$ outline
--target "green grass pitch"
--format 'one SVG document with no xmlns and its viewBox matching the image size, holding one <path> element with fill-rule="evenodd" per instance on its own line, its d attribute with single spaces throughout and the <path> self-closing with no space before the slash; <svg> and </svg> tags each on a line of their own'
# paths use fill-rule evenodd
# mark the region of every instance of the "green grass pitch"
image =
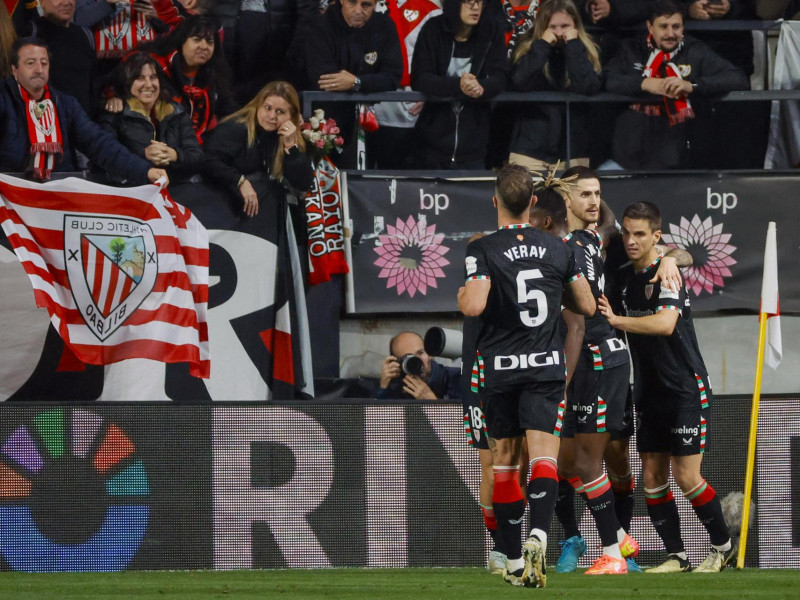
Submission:
<svg viewBox="0 0 800 600">
<path fill-rule="evenodd" d="M 606 600 L 643 599 L 721 600 L 758 599 L 780 600 L 800 598 L 800 570 L 729 569 L 719 574 L 680 574 L 660 575 L 632 574 L 625 576 L 584 576 L 580 573 L 568 574 L 549 573 L 546 589 L 511 588 L 498 576 L 491 576 L 478 568 L 459 568 L 433 569 L 407 568 L 403 569 L 351 569 L 219 571 L 129 572 L 114 574 L 50 574 L 0 573 L 0 596 L 3 600 L 130 599 L 178 599 L 195 600 L 218 599 L 304 599 L 333 598 L 340 599 L 457 600 L 546 597 L 555 599 Z"/>
</svg>

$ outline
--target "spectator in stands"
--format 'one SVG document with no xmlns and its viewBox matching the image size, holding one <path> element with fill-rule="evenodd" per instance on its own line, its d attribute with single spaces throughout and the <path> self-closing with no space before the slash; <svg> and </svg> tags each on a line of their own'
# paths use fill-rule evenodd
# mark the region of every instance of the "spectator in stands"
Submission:
<svg viewBox="0 0 800 600">
<path fill-rule="evenodd" d="M 207 159 L 205 173 L 210 181 L 225 191 L 234 215 L 251 217 L 258 213 L 260 205 L 270 202 L 278 203 L 285 197 L 287 188 L 303 196 L 313 182 L 313 170 L 311 160 L 305 153 L 305 143 L 300 131 L 302 121 L 297 91 L 288 82 L 278 81 L 267 84 L 246 106 L 225 118 L 210 137 L 205 148 Z"/>
<path fill-rule="evenodd" d="M 572 0 L 550 0 L 543 4 L 533 29 L 521 38 L 513 55 L 511 77 L 513 89 L 524 92 L 543 91 L 566 91 L 590 95 L 599 92 L 602 82 L 598 49 L 584 29 L 577 9 Z M 532 170 L 546 172 L 566 156 L 566 106 L 562 103 L 533 103 L 516 107 L 517 119 L 511 135 L 509 162 L 522 165 Z M 571 155 L 571 164 L 588 166 L 588 144 L 589 134 L 586 122 L 588 106 L 584 105 L 571 106 Z"/>
<path fill-rule="evenodd" d="M 161 70 L 157 62 L 146 53 L 136 52 L 121 65 L 121 87 L 124 91 L 124 109 L 118 113 L 104 113 L 100 118 L 100 124 L 109 131 L 132 152 L 148 160 L 151 164 L 166 169 L 172 182 L 170 193 L 179 201 L 176 195 L 179 191 L 177 183 L 186 181 L 202 169 L 204 156 L 193 131 L 191 119 L 182 106 L 170 100 L 165 88 L 161 86 Z"/>
<path fill-rule="evenodd" d="M 684 39 L 684 19 L 681 5 L 674 0 L 658 0 L 647 23 L 648 35 L 624 42 L 619 53 L 606 68 L 606 88 L 609 92 L 628 95 L 649 95 L 659 97 L 659 103 L 638 103 L 632 105 L 617 118 L 612 145 L 612 161 L 607 161 L 601 168 L 646 169 L 654 170 L 686 167 L 687 133 L 688 122 L 695 117 L 690 98 L 695 95 L 708 96 L 748 88 L 749 83 L 744 73 L 712 51 L 703 43 L 688 37 Z"/>
<path fill-rule="evenodd" d="M 85 154 L 96 165 L 116 176 L 124 178 L 132 183 L 143 184 L 166 176 L 166 171 L 153 167 L 146 161 L 130 152 L 89 118 L 74 98 L 49 86 L 50 52 L 45 42 L 31 38 L 20 38 L 13 44 L 11 52 L 12 76 L 0 84 L 0 172 L 24 172 L 39 180 L 48 180 L 52 171 L 70 172 L 76 170 L 76 149 Z"/>
<path fill-rule="evenodd" d="M 392 338 L 389 345 L 390 355 L 386 357 L 382 366 L 379 388 L 374 396 L 378 399 L 392 399 L 413 398 L 419 400 L 448 399 L 460 399 L 462 395 L 460 383 L 460 369 L 453 367 L 446 367 L 436 362 L 425 352 L 423 339 L 415 332 L 403 331 Z M 407 356 L 416 357 L 417 361 L 412 360 L 419 369 L 418 374 L 411 374 L 403 370 L 402 364 Z M 413 367 L 407 370 L 416 371 Z"/>
<path fill-rule="evenodd" d="M 694 34 L 718 54 L 732 63 L 748 75 L 752 74 L 754 69 L 753 60 L 753 48 L 752 31 L 699 31 Z M 684 0 L 689 20 L 705 21 L 730 20 L 747 20 L 756 17 L 752 0 Z"/>
<path fill-rule="evenodd" d="M 75 0 L 39 0 L 42 16 L 32 21 L 20 31 L 21 35 L 38 38 L 46 42 L 52 54 L 53 66 L 52 84 L 59 90 L 76 98 L 85 112 L 93 118 L 97 107 L 97 61 L 95 52 L 93 35 L 89 30 L 72 22 L 75 12 Z"/>
<path fill-rule="evenodd" d="M 412 88 L 427 95 L 458 99 L 453 103 L 427 102 L 416 125 L 419 148 L 416 158 L 416 168 L 439 169 L 484 169 L 489 134 L 490 112 L 489 100 L 504 90 L 507 84 L 509 69 L 503 33 L 497 21 L 484 14 L 486 3 L 482 0 L 443 0 L 443 14 L 432 19 L 423 27 L 416 44 L 411 70 Z"/>
<path fill-rule="evenodd" d="M 11 47 L 16 38 L 16 33 L 10 16 L 5 6 L 5 2 L 0 2 L 0 78 L 5 78 L 11 76 L 11 68 L 10 53 Z"/>
<path fill-rule="evenodd" d="M 307 22 L 320 13 L 316 0 L 217 0 L 213 9 L 224 28 L 224 46 L 234 71 L 237 97 L 243 104 L 254 96 L 268 81 L 287 80 L 294 75 L 288 61 L 294 55 L 302 54 L 302 40 L 294 34 Z"/>
<path fill-rule="evenodd" d="M 409 167 L 414 146 L 413 128 L 425 103 L 420 102 L 380 102 L 373 107 L 379 126 L 377 130 L 367 135 L 367 144 L 370 149 L 367 159 L 368 168 L 387 169 L 405 169 Z M 415 44 L 421 29 L 429 19 L 441 13 L 439 6 L 431 0 L 387 0 L 389 15 L 396 27 L 403 50 L 403 75 L 400 83 L 401 89 L 410 90 L 410 69 Z"/>
<path fill-rule="evenodd" d="M 395 91 L 400 83 L 403 70 L 403 61 L 399 39 L 394 23 L 387 15 L 375 13 L 376 0 L 337 0 L 312 22 L 305 44 L 305 59 L 308 79 L 314 89 L 327 92 L 358 92 L 365 93 Z M 358 151 L 356 111 L 351 103 L 336 102 L 323 106 L 326 115 L 335 119 L 341 130 L 345 143 L 342 153 L 336 161 L 339 168 L 356 168 Z"/>
<path fill-rule="evenodd" d="M 199 15 L 191 15 L 183 20 L 172 32 L 151 42 L 139 45 L 139 50 L 147 52 L 157 61 L 165 75 L 172 99 L 183 106 L 191 116 L 194 131 L 199 143 L 203 143 L 204 136 L 216 126 L 219 118 L 231 113 L 235 107 L 230 90 L 230 77 L 228 65 L 220 49 L 219 29 L 214 19 Z M 111 112 L 120 112 L 123 106 L 119 97 L 108 99 L 104 108 Z"/>
</svg>

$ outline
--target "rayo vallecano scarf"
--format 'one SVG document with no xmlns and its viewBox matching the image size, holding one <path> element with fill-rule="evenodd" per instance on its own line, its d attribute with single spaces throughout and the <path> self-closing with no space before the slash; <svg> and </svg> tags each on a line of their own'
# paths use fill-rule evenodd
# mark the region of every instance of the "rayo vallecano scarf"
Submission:
<svg viewBox="0 0 800 600">
<path fill-rule="evenodd" d="M 675 77 L 682 79 L 680 71 L 676 65 L 671 61 L 683 48 L 683 40 L 681 40 L 675 50 L 671 52 L 666 52 L 657 48 L 654 44 L 652 35 L 648 35 L 647 42 L 648 47 L 651 51 L 649 57 L 642 74 L 643 78 L 658 78 Z M 695 116 L 687 95 L 683 95 L 676 99 L 664 97 L 664 109 L 672 126 L 681 123 Z M 631 108 L 649 115 L 659 116 L 663 114 L 661 106 L 656 104 L 633 104 Z"/>
</svg>

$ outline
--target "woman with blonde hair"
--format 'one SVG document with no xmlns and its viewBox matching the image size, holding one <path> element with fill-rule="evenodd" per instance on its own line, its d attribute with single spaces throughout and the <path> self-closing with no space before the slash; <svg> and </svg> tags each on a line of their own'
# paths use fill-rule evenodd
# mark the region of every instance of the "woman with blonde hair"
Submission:
<svg viewBox="0 0 800 600">
<path fill-rule="evenodd" d="M 578 10 L 572 0 L 548 0 L 542 4 L 533 29 L 520 39 L 512 57 L 512 85 L 514 90 L 526 92 L 541 91 L 557 91 L 591 95 L 600 91 L 602 80 L 598 48 L 584 29 Z M 509 161 L 537 171 L 545 171 L 566 157 L 566 109 L 563 103 L 519 104 L 519 114 L 512 130 Z M 588 150 L 587 105 L 573 104 L 571 108 L 570 165 L 588 165 Z"/>
<path fill-rule="evenodd" d="M 268 84 L 245 106 L 224 119 L 209 137 L 204 148 L 207 156 L 205 174 L 212 183 L 224 189 L 241 204 L 241 210 L 249 217 L 254 217 L 267 197 L 284 197 L 287 190 L 303 195 L 310 187 L 313 180 L 313 167 L 310 159 L 305 153 L 305 143 L 300 132 L 302 120 L 298 95 L 294 87 L 285 81 L 275 81 Z"/>
</svg>

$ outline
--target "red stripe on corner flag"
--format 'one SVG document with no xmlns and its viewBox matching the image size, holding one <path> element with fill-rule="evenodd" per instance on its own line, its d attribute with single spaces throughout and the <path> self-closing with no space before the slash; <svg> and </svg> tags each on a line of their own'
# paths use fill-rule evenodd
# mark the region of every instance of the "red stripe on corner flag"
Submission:
<svg viewBox="0 0 800 600">
<path fill-rule="evenodd" d="M 764 265 L 761 295 L 761 313 L 768 315 L 767 326 L 767 343 L 764 360 L 767 365 L 774 369 L 780 364 L 782 357 L 782 345 L 779 302 L 777 253 L 776 226 L 775 222 L 769 222 L 764 257 Z"/>
</svg>

